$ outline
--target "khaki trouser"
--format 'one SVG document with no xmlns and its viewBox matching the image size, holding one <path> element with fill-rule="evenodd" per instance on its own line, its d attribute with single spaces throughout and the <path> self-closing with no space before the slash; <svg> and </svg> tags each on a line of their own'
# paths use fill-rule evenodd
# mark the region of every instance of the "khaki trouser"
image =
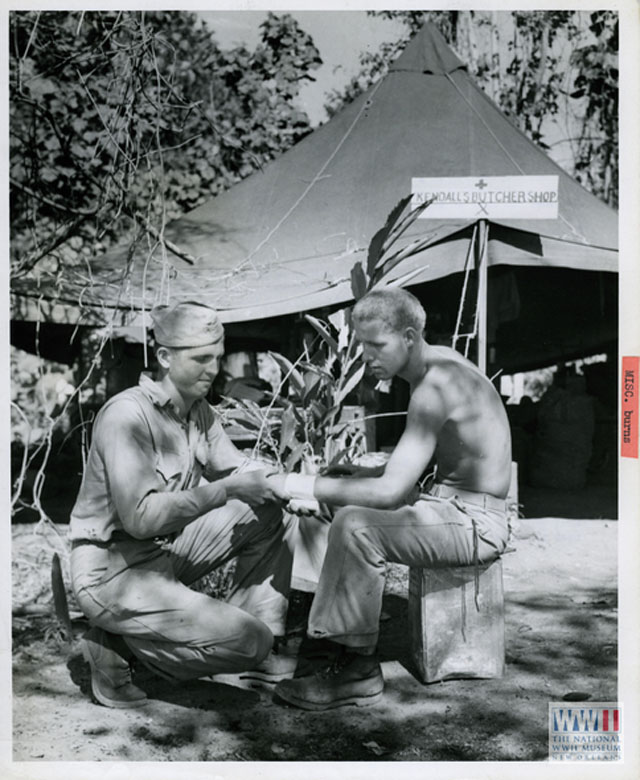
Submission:
<svg viewBox="0 0 640 780">
<path fill-rule="evenodd" d="M 170 540 L 138 540 L 120 537 L 109 545 L 77 544 L 72 551 L 71 562 L 73 588 L 80 607 L 93 624 L 123 637 L 133 653 L 147 665 L 164 676 L 181 680 L 192 679 L 220 672 L 234 672 L 252 668 L 268 654 L 275 635 L 284 635 L 292 562 L 288 529 L 280 508 L 270 504 L 254 511 L 246 504 L 233 500 L 193 521 Z M 237 560 L 229 595 L 223 602 L 190 589 L 189 585 L 237 555 Z"/>
<path fill-rule="evenodd" d="M 337 512 L 331 525 L 327 550 L 318 586 L 310 612 L 308 634 L 314 638 L 328 638 L 351 647 L 373 647 L 377 643 L 387 561 L 418 567 L 440 567 L 469 565 L 491 561 L 504 551 L 508 536 L 508 526 L 505 513 L 480 507 L 454 498 L 445 499 L 423 494 L 416 503 L 393 510 L 380 510 L 351 506 L 344 507 Z"/>
</svg>

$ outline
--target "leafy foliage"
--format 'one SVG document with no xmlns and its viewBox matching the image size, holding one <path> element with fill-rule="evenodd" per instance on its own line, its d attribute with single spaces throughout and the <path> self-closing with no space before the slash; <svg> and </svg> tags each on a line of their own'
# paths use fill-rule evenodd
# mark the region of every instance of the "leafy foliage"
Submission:
<svg viewBox="0 0 640 780">
<path fill-rule="evenodd" d="M 618 19 L 612 12 L 598 11 L 590 15 L 590 28 L 596 42 L 576 49 L 572 54 L 572 63 L 578 71 L 570 98 L 580 101 L 585 105 L 580 134 L 577 142 L 575 168 L 576 176 L 582 183 L 608 203 L 617 206 L 618 178 L 618 57 Z M 603 135 L 609 142 L 603 143 Z"/>
<path fill-rule="evenodd" d="M 15 11 L 10 14 L 10 126 L 11 268 L 13 277 L 42 272 L 64 275 L 70 265 L 82 265 L 87 258 L 128 237 L 135 241 L 164 242 L 164 224 L 256 170 L 310 131 L 309 119 L 295 104 L 301 85 L 322 62 L 312 40 L 290 16 L 269 14 L 261 27 L 261 40 L 253 52 L 242 46 L 227 50 L 219 48 L 205 24 L 187 12 L 101 12 Z M 55 441 L 69 428 L 68 409 L 87 393 L 105 343 L 103 338 L 87 374 L 75 389 L 55 366 L 32 365 L 24 358 L 12 361 L 15 395 L 12 407 L 12 432 L 16 447 L 14 503 L 20 502 L 28 476 L 36 468 L 32 505 L 44 516 L 40 502 L 45 466 Z"/>
<path fill-rule="evenodd" d="M 359 420 L 351 421 L 345 413 L 345 406 L 357 387 L 364 373 L 360 347 L 353 336 L 346 310 L 339 310 L 325 321 L 309 315 L 304 315 L 311 331 L 301 354 L 294 363 L 280 353 L 269 353 L 279 366 L 282 376 L 268 406 L 262 407 L 250 400 L 226 399 L 222 407 L 223 417 L 251 434 L 255 438 L 254 456 L 261 456 L 285 469 L 312 473 L 345 457 L 353 457 L 366 451 L 365 432 Z"/>
<path fill-rule="evenodd" d="M 498 93 L 498 102 L 503 111 L 514 120 L 531 139 L 545 150 L 549 148 L 544 141 L 543 123 L 548 117 L 557 115 L 562 94 L 563 72 L 560 66 L 560 53 L 554 49 L 554 42 L 561 31 L 570 39 L 578 32 L 569 12 L 549 12 L 513 12 L 514 27 L 513 36 L 509 43 L 509 51 L 513 58 L 505 70 L 507 76 Z"/>
<path fill-rule="evenodd" d="M 11 416 L 12 428 L 12 440 L 19 441 L 26 447 L 41 440 L 49 426 L 48 421 L 51 417 L 58 417 L 67 400 L 74 392 L 72 373 L 67 366 L 50 362 L 46 363 L 37 357 L 12 348 L 10 357 L 13 380 L 11 390 L 12 412 Z M 60 421 L 60 427 L 68 427 L 69 420 Z"/>
<path fill-rule="evenodd" d="M 364 373 L 364 365 L 361 360 L 361 348 L 355 341 L 346 312 L 342 309 L 324 321 L 306 314 L 305 318 L 315 334 L 296 363 L 292 364 L 281 355 L 273 354 L 292 384 L 294 401 L 282 413 L 279 450 L 287 470 L 296 469 L 299 463 L 303 471 L 313 472 L 318 467 L 327 466 L 347 455 L 365 451 L 364 432 L 343 418 L 344 407 L 350 394 L 355 390 Z"/>
<path fill-rule="evenodd" d="M 366 436 L 362 419 L 349 420 L 345 414 L 347 401 L 355 392 L 364 376 L 365 368 L 362 358 L 362 348 L 355 339 L 349 309 L 339 309 L 325 321 L 308 314 L 304 316 L 314 335 L 295 362 L 278 353 L 270 353 L 281 369 L 282 378 L 268 407 L 264 408 L 251 401 L 227 400 L 225 413 L 228 421 L 232 421 L 252 434 L 256 441 L 254 454 L 260 454 L 288 471 L 296 470 L 311 473 L 344 461 L 353 462 L 366 452 Z M 374 287 L 407 282 L 407 276 L 390 282 L 390 273 L 404 257 L 421 249 L 419 240 L 397 250 L 397 242 L 430 203 L 426 201 L 415 208 L 410 208 L 411 196 L 406 196 L 392 209 L 381 229 L 376 232 L 369 245 L 366 268 L 358 260 L 351 269 L 352 292 L 356 301 Z"/>
<path fill-rule="evenodd" d="M 309 118 L 294 105 L 301 84 L 321 62 L 317 49 L 291 16 L 269 15 L 261 27 L 261 41 L 253 53 L 242 46 L 226 51 L 219 48 L 208 29 L 194 14 L 183 12 L 28 12 L 10 13 L 10 145 L 12 273 L 26 273 L 42 258 L 47 256 L 48 270 L 55 270 L 107 247 L 133 226 L 153 240 L 161 240 L 164 224 L 259 168 L 310 131 Z"/>
</svg>

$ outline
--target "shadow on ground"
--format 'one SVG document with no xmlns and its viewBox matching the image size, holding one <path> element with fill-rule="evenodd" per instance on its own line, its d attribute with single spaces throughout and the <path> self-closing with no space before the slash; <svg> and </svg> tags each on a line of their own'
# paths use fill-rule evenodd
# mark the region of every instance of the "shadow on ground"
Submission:
<svg viewBox="0 0 640 780">
<path fill-rule="evenodd" d="M 542 760 L 547 756 L 547 704 L 579 689 L 593 700 L 615 700 L 616 619 L 608 610 L 615 604 L 615 591 L 585 589 L 572 595 L 550 598 L 534 595 L 507 601 L 506 629 L 507 671 L 501 680 L 465 680 L 423 685 L 407 672 L 412 668 L 408 637 L 406 597 L 386 595 L 379 648 L 388 687 L 382 705 L 369 709 L 344 708 L 322 713 L 306 713 L 273 701 L 270 694 L 202 681 L 175 686 L 140 669 L 136 680 L 152 700 L 144 710 L 127 712 L 125 742 L 178 761 L 183 751 L 199 761 L 261 761 L 282 760 L 367 761 L 404 760 L 425 761 Z M 89 670 L 74 646 L 66 665 L 78 701 L 89 697 Z M 94 716 L 81 733 L 97 739 L 109 733 L 116 714 L 95 705 Z M 37 694 L 44 703 L 60 699 L 60 686 L 40 681 L 35 685 L 17 685 L 16 696 Z M 52 667 L 60 664 L 60 655 L 49 660 Z M 73 697 L 69 703 L 69 717 L 73 718 Z"/>
<path fill-rule="evenodd" d="M 515 554 L 504 556 L 505 589 L 506 673 L 501 679 L 452 681 L 423 686 L 412 674 L 407 621 L 406 570 L 390 572 L 383 608 L 379 649 L 387 686 L 381 704 L 371 708 L 345 708 L 312 714 L 275 702 L 271 693 L 202 681 L 176 686 L 138 669 L 137 680 L 151 699 L 141 710 L 111 710 L 89 703 L 89 669 L 79 654 L 78 640 L 85 626 L 75 623 L 76 635 L 70 649 L 61 647 L 52 618 L 17 621 L 14 627 L 14 759 L 21 760 L 279 761 L 544 761 L 548 755 L 548 704 L 568 696 L 594 701 L 617 701 L 617 616 L 615 582 L 615 523 L 545 520 L 524 522 Z M 309 598 L 297 595 L 292 623 L 301 631 Z"/>
</svg>

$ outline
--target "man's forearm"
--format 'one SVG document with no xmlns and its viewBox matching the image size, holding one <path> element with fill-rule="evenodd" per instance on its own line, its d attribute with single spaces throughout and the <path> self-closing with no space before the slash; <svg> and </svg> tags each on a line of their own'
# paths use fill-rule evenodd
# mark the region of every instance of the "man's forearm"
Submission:
<svg viewBox="0 0 640 780">
<path fill-rule="evenodd" d="M 123 525 L 126 531 L 136 538 L 142 539 L 165 535 L 179 531 L 195 519 L 211 510 L 224 505 L 228 499 L 224 479 L 187 490 L 175 492 L 150 492 L 143 497 L 134 509 L 129 518 L 123 519 Z"/>
<path fill-rule="evenodd" d="M 395 507 L 402 503 L 406 496 L 406 492 L 384 477 L 349 478 L 311 477 L 300 475 L 289 475 L 285 483 L 285 488 L 293 498 L 302 500 L 314 498 L 321 503 L 340 506 L 351 504 L 374 508 L 386 509 Z"/>
<path fill-rule="evenodd" d="M 335 479 L 328 477 L 318 477 L 314 486 L 314 498 L 323 503 L 342 506 L 350 504 L 374 508 L 387 509 L 396 507 L 401 504 L 406 494 L 381 476 L 382 477 L 374 477 Z"/>
</svg>

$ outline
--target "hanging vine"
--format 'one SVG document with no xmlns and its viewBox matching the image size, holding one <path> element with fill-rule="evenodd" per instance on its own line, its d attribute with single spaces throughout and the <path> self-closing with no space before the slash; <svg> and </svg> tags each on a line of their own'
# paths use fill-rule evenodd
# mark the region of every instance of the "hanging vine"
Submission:
<svg viewBox="0 0 640 780">
<path fill-rule="evenodd" d="M 189 262 L 194 259 L 164 238 L 165 224 L 258 169 L 310 131 L 309 118 L 294 103 L 302 84 L 322 62 L 312 40 L 291 16 L 269 14 L 261 26 L 261 40 L 252 52 L 243 45 L 223 51 L 196 14 L 183 12 L 101 11 L 14 11 L 10 13 L 10 140 L 11 280 L 27 278 L 36 282 L 42 273 L 57 280 L 60 287 L 71 272 L 82 277 L 88 287 L 93 283 L 90 261 L 116 242 L 130 241 L 126 272 L 136 246 L 144 249 L 148 259 L 157 246 L 168 278 L 172 272 L 167 250 Z M 48 518 L 42 500 L 49 460 L 60 457 L 61 447 L 71 436 L 87 440 L 83 404 L 95 397 L 110 335 L 108 327 L 92 336 L 91 356 L 75 375 L 52 362 L 12 353 L 12 390 L 13 510 L 31 509 L 47 524 Z M 45 404 L 39 389 L 63 380 L 65 390 L 52 405 Z"/>
</svg>

